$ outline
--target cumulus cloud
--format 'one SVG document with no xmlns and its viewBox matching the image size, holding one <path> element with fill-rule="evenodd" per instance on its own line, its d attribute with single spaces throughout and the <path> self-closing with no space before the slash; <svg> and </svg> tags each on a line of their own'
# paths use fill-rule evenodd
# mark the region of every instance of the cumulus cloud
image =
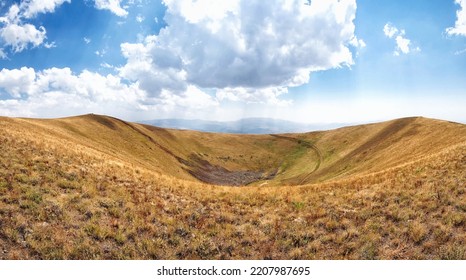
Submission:
<svg viewBox="0 0 466 280">
<path fill-rule="evenodd" d="M 395 56 L 399 56 L 401 54 L 408 54 L 412 52 L 419 52 L 420 48 L 416 46 L 413 46 L 411 40 L 407 38 L 406 37 L 406 33 L 404 29 L 400 30 L 394 26 L 390 23 L 388 23 L 384 25 L 383 31 L 386 37 L 389 38 L 394 39 L 395 43 L 396 43 L 396 47 L 393 53 Z"/>
<path fill-rule="evenodd" d="M 150 96 L 159 96 L 164 88 L 173 93 L 185 91 L 187 87 L 186 80 L 186 72 L 182 68 L 182 62 L 180 58 L 172 53 L 167 49 L 157 45 L 156 36 L 148 36 L 143 43 L 133 44 L 125 43 L 121 45 L 123 56 L 127 59 L 127 63 L 122 67 L 118 69 L 121 76 L 132 82 L 138 82 L 141 88 L 146 91 Z"/>
<path fill-rule="evenodd" d="M 366 46 L 366 44 L 364 40 L 356 38 L 358 37 L 356 36 L 354 36 L 349 42 L 353 47 L 360 48 L 365 48 Z"/>
<path fill-rule="evenodd" d="M 152 105 L 156 107 L 165 107 L 162 109 L 166 111 L 173 110 L 178 107 L 190 108 L 191 110 L 195 110 L 204 109 L 210 107 L 214 107 L 218 105 L 218 101 L 212 98 L 212 97 L 193 85 L 188 85 L 186 90 L 180 93 L 175 94 L 169 91 L 164 89 L 158 98 L 152 99 Z"/>
<path fill-rule="evenodd" d="M 70 68 L 51 68 L 38 71 L 32 68 L 24 67 L 19 69 L 1 69 L 0 74 L 0 114 L 5 115 L 42 116 L 49 114 L 51 116 L 60 116 L 74 114 L 81 114 L 89 112 L 98 112 L 113 115 L 117 115 L 123 112 L 130 115 L 134 111 L 160 110 L 165 112 L 178 111 L 188 111 L 203 109 L 217 106 L 219 102 L 195 86 L 188 86 L 185 91 L 174 94 L 168 90 L 164 89 L 161 95 L 155 98 L 150 96 L 144 91 L 140 89 L 138 83 L 126 83 L 117 75 L 103 75 L 85 70 L 78 74 L 73 73 Z"/>
<path fill-rule="evenodd" d="M 386 23 L 383 29 L 385 35 L 389 38 L 392 38 L 400 31 L 390 23 Z"/>
<path fill-rule="evenodd" d="M 5 69 L 0 70 L 0 89 L 2 89 L 8 94 L 12 97 L 16 98 L 20 98 L 22 93 L 27 95 L 33 82 L 36 78 L 35 71 L 31 68 L 23 67 L 20 69 L 11 69 L 13 70 Z"/>
<path fill-rule="evenodd" d="M 99 104 L 106 108 L 112 103 L 112 114 L 118 107 L 150 111 L 172 112 L 176 110 L 185 112 L 217 107 L 222 102 L 244 102 L 250 104 L 266 104 L 278 106 L 287 106 L 292 102 L 286 99 L 287 89 L 308 83 L 311 72 L 349 66 L 354 63 L 352 50 L 365 47 L 365 42 L 356 36 L 354 22 L 356 7 L 356 0 L 312 0 L 308 6 L 299 0 L 262 1 L 164 0 L 167 9 L 164 19 L 166 26 L 156 35 L 147 36 L 136 43 L 123 43 L 120 47 L 126 62 L 118 68 L 114 68 L 116 74 L 106 76 L 87 71 L 75 75 L 69 68 L 54 68 L 37 71 L 31 68 L 4 70 L 3 75 L 8 75 L 23 79 L 20 86 L 16 87 L 9 83 L 9 78 L 0 81 L 0 94 L 7 97 L 0 105 L 0 111 L 8 104 L 19 110 L 26 110 L 33 115 L 45 105 L 39 105 L 37 100 L 44 99 L 44 104 L 60 112 L 60 102 L 68 102 L 66 115 L 94 108 Z M 127 12 L 121 7 L 119 0 L 95 0 L 96 8 L 109 10 L 120 16 L 126 16 Z M 5 17 L 12 21 L 22 13 L 13 11 Z M 100 113 L 109 112 L 101 108 Z"/>
<path fill-rule="evenodd" d="M 20 2 L 19 4 L 12 4 L 4 15 L 0 17 L 0 38 L 4 46 L 9 47 L 14 52 L 20 52 L 28 48 L 29 46 L 36 47 L 43 45 L 47 48 L 55 47 L 55 42 L 50 43 L 46 42 L 46 29 L 42 26 L 38 27 L 30 23 L 25 23 L 24 20 L 33 18 L 38 14 L 43 13 L 54 12 L 55 8 L 66 2 L 70 3 L 70 0 L 28 0 Z M 2 55 L 0 57 L 4 59 L 7 57 L 4 49 L 2 49 Z"/>
<path fill-rule="evenodd" d="M 36 71 L 32 68 L 22 67 L 24 68 L 10 70 L 4 68 L 0 73 L 0 94 L 7 95 L 5 99 L 0 102 L 0 113 L 6 114 L 34 116 L 40 114 L 46 114 L 51 111 L 55 116 L 60 114 L 68 115 L 72 112 L 76 114 L 83 113 L 100 106 L 105 107 L 110 104 L 123 109 L 129 106 L 135 107 L 143 94 L 136 86 L 123 84 L 120 78 L 112 75 L 103 76 L 99 74 L 87 71 L 84 71 L 78 75 L 73 74 L 69 68 L 52 68 L 41 71 Z"/>
<path fill-rule="evenodd" d="M 457 18 L 454 27 L 450 27 L 446 29 L 447 34 L 450 35 L 466 36 L 466 0 L 455 0 L 455 4 L 461 5 L 459 9 L 456 13 Z"/>
<path fill-rule="evenodd" d="M 127 64 L 120 68 L 120 75 L 133 82 L 138 81 L 142 89 L 155 96 L 161 95 L 163 89 L 168 89 L 172 92 L 183 92 L 191 85 L 201 88 L 209 88 L 218 91 L 218 97 L 233 96 L 235 100 L 244 97 L 248 102 L 254 99 L 251 95 L 256 95 L 257 99 L 269 97 L 271 102 L 281 94 L 269 94 L 273 92 L 282 92 L 282 88 L 297 86 L 307 83 L 311 72 L 352 65 L 354 58 L 348 46 L 365 47 L 365 42 L 354 35 L 355 27 L 353 23 L 356 10 L 356 0 L 313 0 L 310 5 L 306 5 L 300 0 L 266 1 L 251 1 L 239 0 L 225 1 L 203 0 L 166 0 L 167 11 L 163 20 L 168 24 L 157 36 L 148 36 L 142 43 L 126 43 L 121 45 L 122 51 L 127 60 Z"/>
<path fill-rule="evenodd" d="M 395 40 L 397 45 L 397 49 L 402 52 L 402 53 L 407 54 L 410 52 L 410 47 L 411 41 L 408 39 L 403 37 L 403 35 L 398 35 Z"/>
<path fill-rule="evenodd" d="M 126 90 L 130 93 L 130 87 L 120 82 L 120 78 L 112 75 L 105 76 L 85 70 L 80 75 L 74 75 L 70 68 L 51 68 L 36 72 L 33 68 L 23 67 L 20 69 L 3 69 L 0 73 L 0 90 L 2 90 L 12 98 L 20 98 L 22 94 L 26 98 L 33 96 L 39 96 L 49 92 L 59 92 L 72 95 L 81 96 L 85 96 L 100 100 L 121 98 Z"/>
<path fill-rule="evenodd" d="M 70 4 L 71 0 L 28 0 L 30 1 L 25 1 L 21 3 L 22 11 L 23 9 L 23 14 L 25 18 L 32 18 L 36 16 L 37 14 L 42 13 L 47 13 L 54 12 L 55 8 L 62 5 L 62 4 L 66 2 Z"/>
<path fill-rule="evenodd" d="M 0 17 L 0 23 L 4 24 L 13 23 L 17 23 L 20 19 L 20 8 L 17 4 L 13 4 L 4 15 L 5 16 Z"/>
<path fill-rule="evenodd" d="M 28 24 L 21 25 L 15 24 L 9 24 L 0 30 L 0 36 L 3 40 L 5 46 L 11 47 L 14 52 L 20 52 L 27 48 L 29 44 L 35 47 L 41 45 L 44 41 L 46 37 L 46 32 L 45 28 L 41 26 L 38 30 L 34 25 Z"/>
<path fill-rule="evenodd" d="M 125 17 L 129 14 L 126 10 L 121 7 L 121 0 L 95 0 L 95 7 L 98 9 L 104 10 L 108 10 L 114 14 L 121 17 Z"/>
</svg>

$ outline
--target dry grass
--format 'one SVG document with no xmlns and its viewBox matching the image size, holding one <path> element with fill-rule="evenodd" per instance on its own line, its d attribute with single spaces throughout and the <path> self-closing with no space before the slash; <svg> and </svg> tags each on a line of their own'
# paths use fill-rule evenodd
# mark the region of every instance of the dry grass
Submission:
<svg viewBox="0 0 466 280">
<path fill-rule="evenodd" d="M 301 186 L 254 186 L 237 188 L 216 186 L 196 182 L 178 165 L 164 171 L 165 165 L 177 163 L 138 134 L 133 134 L 117 121 L 92 123 L 85 119 L 77 119 L 78 124 L 64 129 L 74 121 L 70 119 L 47 121 L 0 119 L 0 259 L 466 259 L 466 143 L 464 139 L 464 126 L 448 124 L 442 132 L 449 136 L 457 130 L 457 137 L 434 147 L 423 147 L 438 140 L 416 138 L 422 147 L 416 147 L 409 137 L 400 139 L 405 148 L 416 151 L 400 159 L 400 151 L 386 161 L 386 168 L 376 168 L 371 172 L 357 172 L 358 166 L 345 176 L 321 183 Z M 173 148 L 178 144 L 188 142 L 189 137 L 179 136 L 186 132 L 168 131 L 175 141 L 168 146 L 169 136 L 159 136 L 166 131 L 150 134 L 154 139 L 170 148 L 178 156 L 186 155 L 183 149 L 207 147 L 198 153 L 211 153 L 216 149 L 208 148 L 207 142 L 191 143 L 189 148 Z M 282 143 L 286 149 L 297 149 L 292 142 L 277 142 L 271 138 L 254 136 L 249 144 L 244 138 L 236 140 L 248 147 L 266 146 L 259 154 L 264 159 Z M 332 139 L 328 134 L 343 132 L 339 130 L 321 134 L 301 135 L 307 139 L 313 138 L 324 152 L 329 152 L 322 139 Z M 394 142 L 388 146 L 371 146 L 377 156 L 386 155 L 400 144 Z M 235 142 L 227 143 L 227 135 L 219 136 L 208 134 L 203 136 L 233 149 Z M 340 159 L 351 153 L 340 144 L 334 146 Z M 329 157 L 324 167 L 340 160 Z M 260 139 L 270 140 L 269 149 Z M 113 133 L 121 133 L 125 137 L 117 138 Z M 423 127 L 417 127 L 423 137 Z M 270 158 L 271 165 L 278 158 Z M 230 168 L 239 163 L 228 163 Z M 384 127 L 375 129 L 378 134 Z"/>
</svg>

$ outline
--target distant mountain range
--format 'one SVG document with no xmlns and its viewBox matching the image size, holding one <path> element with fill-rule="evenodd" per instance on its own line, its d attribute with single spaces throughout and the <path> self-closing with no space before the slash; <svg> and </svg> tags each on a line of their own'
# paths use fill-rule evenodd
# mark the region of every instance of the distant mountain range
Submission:
<svg viewBox="0 0 466 280">
<path fill-rule="evenodd" d="M 311 124 L 307 124 L 277 119 L 265 118 L 246 118 L 235 121 L 227 121 L 223 122 L 219 121 L 194 120 L 184 119 L 161 119 L 141 121 L 139 122 L 142 123 L 165 128 L 169 128 L 193 130 L 208 132 L 232 133 L 245 134 L 260 134 L 283 133 L 294 133 L 333 129 L 339 127 L 351 125 L 347 123 Z"/>
</svg>

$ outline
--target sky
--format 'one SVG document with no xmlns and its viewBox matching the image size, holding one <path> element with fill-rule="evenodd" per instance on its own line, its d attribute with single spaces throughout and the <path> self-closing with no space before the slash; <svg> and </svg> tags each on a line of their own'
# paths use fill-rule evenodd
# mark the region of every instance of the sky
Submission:
<svg viewBox="0 0 466 280">
<path fill-rule="evenodd" d="M 287 0 L 265 1 L 237 0 L 32 0 L 20 1 L 0 0 L 0 116 L 51 118 L 93 113 L 109 115 L 132 121 L 169 118 L 197 119 L 226 121 L 249 117 L 265 117 L 308 123 L 360 123 L 386 120 L 410 116 L 421 116 L 466 123 L 466 0 L 310 0 Z"/>
</svg>

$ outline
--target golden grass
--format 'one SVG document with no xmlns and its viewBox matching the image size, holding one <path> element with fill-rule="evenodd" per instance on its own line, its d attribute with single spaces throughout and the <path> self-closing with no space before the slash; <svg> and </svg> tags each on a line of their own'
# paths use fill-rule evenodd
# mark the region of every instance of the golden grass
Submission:
<svg viewBox="0 0 466 280">
<path fill-rule="evenodd" d="M 384 169 L 381 164 L 370 172 L 354 167 L 345 176 L 333 177 L 329 181 L 301 186 L 253 186 L 236 188 L 210 185 L 194 181 L 169 154 L 162 158 L 163 152 L 138 134 L 130 132 L 119 121 L 96 123 L 82 118 L 59 120 L 32 120 L 0 119 L 0 259 L 466 259 L 466 143 L 464 139 L 464 126 L 421 119 L 414 121 L 429 128 L 416 127 L 421 137 L 407 136 L 386 146 L 380 141 L 369 145 L 378 159 L 386 158 Z M 229 135 L 200 134 L 193 132 L 168 131 L 176 144 L 169 144 L 169 136 L 161 136 L 151 130 L 143 131 L 182 157 L 193 147 L 204 147 L 203 153 L 223 154 L 215 149 L 221 142 L 229 152 L 240 143 L 250 149 L 261 146 L 266 147 L 258 154 L 265 159 L 282 143 L 286 149 L 296 149 L 296 145 L 289 141 L 276 142 L 267 136 L 240 137 L 234 142 L 227 142 Z M 341 133 L 349 137 L 352 132 L 365 139 L 358 142 L 362 145 L 352 147 L 353 152 L 391 124 L 373 125 L 369 133 L 366 127 L 295 136 L 314 141 L 324 153 L 328 151 L 324 139 L 334 144 L 334 154 L 339 154 L 339 159 L 328 157 L 323 168 L 351 153 L 342 143 L 346 140 Z M 175 150 L 176 145 L 189 142 L 188 134 L 211 139 L 214 149 L 201 141 Z M 447 127 L 441 132 L 423 133 L 433 127 Z M 397 137 L 398 130 L 387 136 L 390 141 Z M 372 135 L 368 137 L 358 134 L 360 129 Z M 404 148 L 392 156 L 393 147 Z M 165 171 L 165 164 L 178 164 Z M 340 140 L 332 140 L 331 134 L 339 135 Z M 423 139 L 427 135 L 443 139 Z M 262 139 L 268 141 L 270 148 L 263 144 Z M 457 135 L 453 140 L 449 138 L 455 131 Z M 358 161 L 346 159 L 349 165 Z M 402 151 L 414 151 L 405 156 Z M 230 168 L 239 163 L 228 163 Z M 279 161 L 274 157 L 268 162 Z M 118 138 L 118 132 L 126 136 Z M 250 168 L 261 165 L 253 163 Z"/>
</svg>

